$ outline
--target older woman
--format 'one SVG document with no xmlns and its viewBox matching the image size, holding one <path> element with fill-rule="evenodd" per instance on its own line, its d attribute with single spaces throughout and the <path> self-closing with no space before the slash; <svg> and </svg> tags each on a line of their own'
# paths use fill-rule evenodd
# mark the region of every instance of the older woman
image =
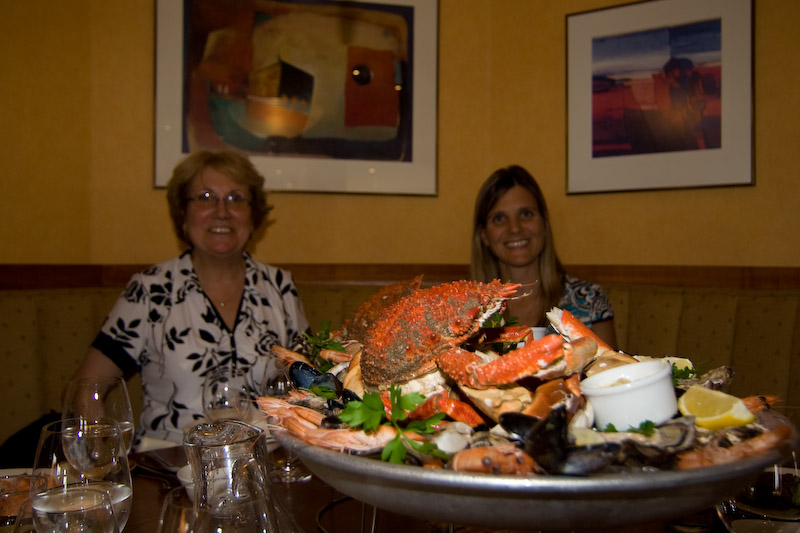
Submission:
<svg viewBox="0 0 800 533">
<path fill-rule="evenodd" d="M 546 325 L 545 312 L 554 306 L 565 308 L 592 328 L 594 332 L 611 346 L 616 346 L 612 308 L 604 291 L 599 285 L 574 278 L 566 273 L 556 253 L 545 199 L 536 181 L 525 169 L 517 165 L 496 170 L 486 181 L 479 192 L 475 203 L 471 267 L 472 278 L 484 282 L 494 279 L 525 284 L 528 296 L 508 301 L 505 313 L 506 317 L 516 317 L 520 323 L 531 326 Z"/>
<path fill-rule="evenodd" d="M 134 275 L 108 316 L 75 377 L 94 376 L 129 376 L 138 371 L 142 374 L 144 405 L 137 436 L 181 443 L 184 427 L 203 416 L 201 393 L 205 375 L 217 367 L 234 366 L 243 370 L 256 385 L 275 364 L 272 345 L 295 346 L 308 326 L 296 288 L 289 272 L 255 261 L 244 249 L 264 220 L 269 210 L 263 188 L 264 180 L 246 157 L 230 151 L 213 152 L 201 151 L 191 155 L 178 164 L 168 185 L 167 198 L 175 232 L 188 249 L 179 256 Z"/>
</svg>

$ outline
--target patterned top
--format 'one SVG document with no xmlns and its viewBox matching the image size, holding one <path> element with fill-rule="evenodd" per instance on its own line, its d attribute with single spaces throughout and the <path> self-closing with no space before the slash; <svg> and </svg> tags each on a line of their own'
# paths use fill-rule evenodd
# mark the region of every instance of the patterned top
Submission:
<svg viewBox="0 0 800 533">
<path fill-rule="evenodd" d="M 221 366 L 237 366 L 247 374 L 248 386 L 257 387 L 266 372 L 274 371 L 275 359 L 270 349 L 274 345 L 293 347 L 302 340 L 302 334 L 308 327 L 301 301 L 290 274 L 278 268 L 260 263 L 245 252 L 246 271 L 244 291 L 233 331 L 228 328 L 202 289 L 193 268 L 190 252 L 134 275 L 106 319 L 92 345 L 113 361 L 128 377 L 137 371 L 141 371 L 144 396 L 144 404 L 136 440 L 144 436 L 181 443 L 183 436 L 182 428 L 203 417 L 201 396 L 204 379 L 208 371 Z"/>
<path fill-rule="evenodd" d="M 614 319 L 613 309 L 607 295 L 602 287 L 595 283 L 578 279 L 566 274 L 564 291 L 558 307 L 567 310 L 588 326 L 599 321 Z"/>
</svg>

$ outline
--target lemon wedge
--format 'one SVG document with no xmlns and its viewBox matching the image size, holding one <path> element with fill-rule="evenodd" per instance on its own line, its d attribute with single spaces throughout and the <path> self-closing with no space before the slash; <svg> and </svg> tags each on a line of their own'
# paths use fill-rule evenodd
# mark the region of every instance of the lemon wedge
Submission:
<svg viewBox="0 0 800 533">
<path fill-rule="evenodd" d="M 678 400 L 678 407 L 683 416 L 694 416 L 696 425 L 712 430 L 719 430 L 724 428 L 745 425 L 754 421 L 755 417 L 747 408 L 740 398 L 718 391 L 696 385 L 689 388 Z"/>
</svg>

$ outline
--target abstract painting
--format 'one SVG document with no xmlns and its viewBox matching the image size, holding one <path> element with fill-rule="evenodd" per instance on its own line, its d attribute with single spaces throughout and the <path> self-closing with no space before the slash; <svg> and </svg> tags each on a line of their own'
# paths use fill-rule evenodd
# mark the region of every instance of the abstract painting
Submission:
<svg viewBox="0 0 800 533">
<path fill-rule="evenodd" d="M 435 107 L 436 2 L 409 1 L 369 2 L 322 0 L 187 0 L 181 2 L 158 0 L 157 29 L 157 158 L 156 185 L 163 184 L 171 167 L 181 156 L 200 149 L 233 149 L 246 153 L 267 178 L 267 186 L 275 190 L 435 194 Z"/>
</svg>

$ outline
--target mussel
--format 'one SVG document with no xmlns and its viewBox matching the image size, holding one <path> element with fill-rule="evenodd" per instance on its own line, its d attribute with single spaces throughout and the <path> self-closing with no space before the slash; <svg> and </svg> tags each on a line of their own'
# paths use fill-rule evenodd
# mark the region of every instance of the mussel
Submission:
<svg viewBox="0 0 800 533">
<path fill-rule="evenodd" d="M 289 378 L 296 388 L 319 392 L 332 393 L 336 398 L 329 397 L 326 393 L 327 403 L 327 408 L 333 411 L 341 410 L 350 401 L 361 399 L 358 395 L 348 389 L 344 388 L 342 382 L 334 375 L 330 373 L 324 373 L 306 363 L 298 361 L 293 363 L 289 368 Z"/>
<path fill-rule="evenodd" d="M 552 410 L 547 417 L 540 419 L 520 413 L 513 412 L 503 413 L 499 420 L 501 426 L 507 431 L 520 439 L 523 450 L 534 459 L 539 466 L 549 473 L 560 473 L 567 457 L 568 439 L 568 426 L 566 409 L 561 406 Z"/>
</svg>

